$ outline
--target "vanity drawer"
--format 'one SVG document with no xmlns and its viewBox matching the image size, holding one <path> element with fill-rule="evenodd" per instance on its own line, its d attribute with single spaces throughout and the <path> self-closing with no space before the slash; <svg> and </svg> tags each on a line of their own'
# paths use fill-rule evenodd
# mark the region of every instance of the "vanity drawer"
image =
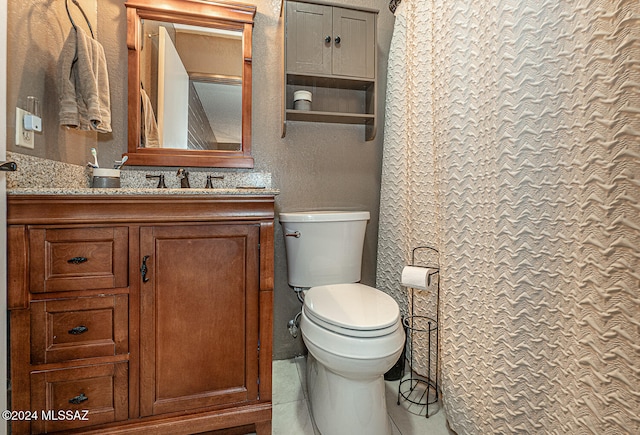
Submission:
<svg viewBox="0 0 640 435">
<path fill-rule="evenodd" d="M 66 369 L 38 372 L 32 372 L 31 377 L 31 407 L 40 413 L 44 412 L 49 416 L 59 417 L 59 411 L 71 411 L 72 419 L 67 418 L 49 419 L 40 418 L 36 421 L 32 421 L 31 433 L 42 433 L 67 430 L 128 419 L 128 362 L 121 362 L 113 364 L 105 364 Z"/>
<path fill-rule="evenodd" d="M 30 228 L 29 233 L 30 269 L 30 292 L 36 293 L 93 289 L 108 289 L 128 286 L 128 227 L 98 227 L 96 228 L 80 228 L 58 229 Z"/>
<path fill-rule="evenodd" d="M 58 362 L 76 359 L 124 354 L 128 352 L 128 295 L 112 295 L 92 297 L 32 302 L 31 307 L 31 364 L 40 364 Z"/>
</svg>

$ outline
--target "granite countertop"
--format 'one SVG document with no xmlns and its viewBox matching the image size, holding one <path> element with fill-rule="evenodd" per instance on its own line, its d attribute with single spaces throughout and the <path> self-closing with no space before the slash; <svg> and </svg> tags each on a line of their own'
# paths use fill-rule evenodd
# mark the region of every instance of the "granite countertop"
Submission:
<svg viewBox="0 0 640 435">
<path fill-rule="evenodd" d="M 272 187 L 270 173 L 251 171 L 216 171 L 200 169 L 190 169 L 190 183 L 194 188 L 180 188 L 180 182 L 174 169 L 140 167 L 123 169 L 120 173 L 120 188 L 91 188 L 91 171 L 86 167 L 8 152 L 7 158 L 16 161 L 21 170 L 7 174 L 7 195 L 98 195 L 111 196 L 132 195 L 231 195 L 254 196 L 273 196 L 279 194 L 279 190 Z M 158 181 L 147 178 L 163 175 L 168 188 L 160 189 L 156 188 Z M 215 177 L 214 184 L 215 188 L 206 189 L 208 175 Z"/>
<path fill-rule="evenodd" d="M 278 195 L 280 190 L 271 188 L 257 188 L 248 186 L 239 188 L 184 188 L 186 189 L 172 188 L 161 189 L 155 188 L 11 188 L 7 189 L 7 195 Z"/>
</svg>

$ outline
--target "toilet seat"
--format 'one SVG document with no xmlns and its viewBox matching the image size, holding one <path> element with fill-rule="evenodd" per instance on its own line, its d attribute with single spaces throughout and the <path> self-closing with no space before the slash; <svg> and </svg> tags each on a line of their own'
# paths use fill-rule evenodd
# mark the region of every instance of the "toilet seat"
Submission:
<svg viewBox="0 0 640 435">
<path fill-rule="evenodd" d="M 349 283 L 318 286 L 312 288 L 306 292 L 303 310 L 311 322 L 336 333 L 352 337 L 364 338 L 379 337 L 393 333 L 399 326 L 400 310 L 395 300 L 385 293 L 372 287 L 357 283 Z"/>
</svg>

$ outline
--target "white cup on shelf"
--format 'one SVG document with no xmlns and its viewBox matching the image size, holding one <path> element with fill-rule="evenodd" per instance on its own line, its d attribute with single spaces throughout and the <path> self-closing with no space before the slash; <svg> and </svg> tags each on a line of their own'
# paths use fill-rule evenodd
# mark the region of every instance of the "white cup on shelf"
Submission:
<svg viewBox="0 0 640 435">
<path fill-rule="evenodd" d="M 311 91 L 299 90 L 294 92 L 294 110 L 303 110 L 307 111 L 311 110 L 312 95 Z"/>
</svg>

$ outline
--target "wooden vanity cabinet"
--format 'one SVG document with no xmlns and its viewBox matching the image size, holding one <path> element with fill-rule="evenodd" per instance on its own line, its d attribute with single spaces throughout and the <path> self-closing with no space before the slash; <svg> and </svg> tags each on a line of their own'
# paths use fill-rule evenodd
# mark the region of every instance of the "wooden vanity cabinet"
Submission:
<svg viewBox="0 0 640 435">
<path fill-rule="evenodd" d="M 10 394 L 12 410 L 36 411 L 39 420 L 11 422 L 13 434 L 46 433 L 120 433 L 193 434 L 234 427 L 234 433 L 271 434 L 271 371 L 273 280 L 273 196 L 154 195 L 150 196 L 119 195 L 105 196 L 8 195 L 8 300 L 10 323 Z M 55 419 L 59 411 L 79 411 L 84 419 Z"/>
</svg>

